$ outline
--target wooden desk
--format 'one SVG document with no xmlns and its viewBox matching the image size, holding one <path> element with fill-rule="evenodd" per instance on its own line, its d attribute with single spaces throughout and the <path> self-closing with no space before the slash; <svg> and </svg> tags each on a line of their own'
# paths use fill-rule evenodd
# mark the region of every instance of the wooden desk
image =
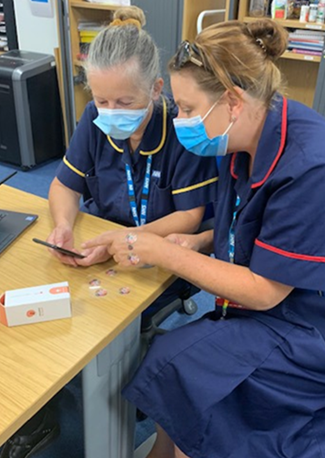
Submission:
<svg viewBox="0 0 325 458">
<path fill-rule="evenodd" d="M 86 457 L 93 458 L 130 458 L 133 452 L 131 439 L 134 431 L 134 409 L 120 398 L 120 387 L 137 367 L 139 346 L 140 313 L 171 284 L 174 278 L 168 273 L 156 268 L 124 271 L 117 268 L 117 275 L 112 277 L 105 274 L 106 269 L 114 265 L 113 261 L 88 268 L 74 268 L 63 265 L 48 253 L 46 248 L 32 242 L 33 237 L 45 239 L 51 231 L 51 221 L 46 200 L 6 186 L 0 186 L 0 208 L 9 210 L 36 213 L 40 218 L 0 256 L 0 293 L 7 290 L 64 281 L 70 282 L 73 318 L 10 328 L 0 325 L 0 445 L 4 442 L 45 404 L 55 394 L 79 372 L 83 369 L 83 379 Z M 117 227 L 112 223 L 81 213 L 77 221 L 75 230 L 76 246 L 99 233 Z M 93 278 L 99 278 L 108 290 L 107 296 L 98 299 L 89 288 L 89 281 Z M 121 295 L 118 290 L 122 286 L 130 286 L 131 292 L 127 295 Z"/>
</svg>

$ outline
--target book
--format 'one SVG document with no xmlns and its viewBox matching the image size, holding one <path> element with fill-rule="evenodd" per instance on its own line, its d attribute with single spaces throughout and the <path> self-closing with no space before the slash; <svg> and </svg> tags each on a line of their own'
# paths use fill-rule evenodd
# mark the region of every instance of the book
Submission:
<svg viewBox="0 0 325 458">
<path fill-rule="evenodd" d="M 294 37 L 296 38 L 289 38 L 289 42 L 304 43 L 318 44 L 322 45 L 324 44 L 324 40 L 308 39 L 304 38 L 300 38 Z"/>
<path fill-rule="evenodd" d="M 304 49 L 314 51 L 322 52 L 323 47 L 321 46 L 314 46 L 303 44 L 296 44 L 298 43 L 293 44 L 289 43 L 288 45 L 288 49 L 293 48 L 300 49 Z"/>
<path fill-rule="evenodd" d="M 294 49 L 289 50 L 294 53 L 306 55 L 317 56 L 321 57 L 322 56 L 322 52 L 306 50 L 292 48 Z"/>
</svg>

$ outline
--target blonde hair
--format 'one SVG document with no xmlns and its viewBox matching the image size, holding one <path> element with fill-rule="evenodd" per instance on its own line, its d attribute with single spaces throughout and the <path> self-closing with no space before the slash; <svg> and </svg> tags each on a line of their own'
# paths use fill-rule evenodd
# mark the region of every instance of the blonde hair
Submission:
<svg viewBox="0 0 325 458">
<path fill-rule="evenodd" d="M 140 29 L 146 24 L 146 19 L 143 11 L 139 8 L 135 6 L 128 6 L 130 7 L 125 7 L 117 9 L 114 14 L 113 19 L 109 26 L 125 26 L 130 24 L 134 25 Z"/>
<path fill-rule="evenodd" d="M 129 62 L 128 71 L 132 73 L 134 78 L 143 89 L 149 94 L 155 81 L 159 77 L 160 71 L 159 52 L 152 38 L 146 31 L 142 29 L 146 22 L 145 16 L 142 10 L 136 6 L 120 7 L 115 12 L 112 21 L 107 28 L 101 31 L 91 43 L 85 68 L 87 74 L 91 69 L 102 70 L 107 70 L 115 66 L 121 65 Z M 135 60 L 138 65 L 131 65 Z"/>
<path fill-rule="evenodd" d="M 239 98 L 238 93 L 234 90 L 235 85 L 244 89 L 252 96 L 269 106 L 274 94 L 283 90 L 283 83 L 281 74 L 274 62 L 283 54 L 287 46 L 287 33 L 285 29 L 270 19 L 262 19 L 248 24 L 238 21 L 231 21 L 215 24 L 203 30 L 196 38 L 193 44 L 198 56 L 203 65 L 199 66 L 189 61 L 179 68 L 177 66 L 177 53 L 169 63 L 169 70 L 171 74 L 178 72 L 189 72 L 202 90 L 216 97 L 227 89 Z"/>
</svg>

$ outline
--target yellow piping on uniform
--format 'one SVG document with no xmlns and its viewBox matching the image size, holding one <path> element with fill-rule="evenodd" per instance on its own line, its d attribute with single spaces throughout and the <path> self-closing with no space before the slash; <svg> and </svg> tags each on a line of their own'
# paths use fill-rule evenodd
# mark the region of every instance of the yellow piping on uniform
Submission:
<svg viewBox="0 0 325 458">
<path fill-rule="evenodd" d="M 123 149 L 118 147 L 112 140 L 110 136 L 108 135 L 107 134 L 107 138 L 109 142 L 114 149 L 120 153 L 123 153 Z"/>
<path fill-rule="evenodd" d="M 84 173 L 80 171 L 71 164 L 69 162 L 66 157 L 65 155 L 63 158 L 63 162 L 74 172 L 77 174 L 82 177 L 85 177 L 85 174 Z"/>
<path fill-rule="evenodd" d="M 218 177 L 213 177 L 215 178 L 212 178 L 203 182 L 195 184 L 196 185 L 189 186 L 185 188 L 181 188 L 176 190 L 173 190 L 172 193 L 173 195 L 187 192 L 210 184 L 216 182 L 218 179 Z"/>
<path fill-rule="evenodd" d="M 167 105 L 165 100 L 163 97 L 163 120 L 162 133 L 162 137 L 160 143 L 157 148 L 151 151 L 147 152 L 140 150 L 140 154 L 145 155 L 151 155 L 156 153 L 160 151 L 164 144 L 166 139 L 167 125 Z"/>
</svg>

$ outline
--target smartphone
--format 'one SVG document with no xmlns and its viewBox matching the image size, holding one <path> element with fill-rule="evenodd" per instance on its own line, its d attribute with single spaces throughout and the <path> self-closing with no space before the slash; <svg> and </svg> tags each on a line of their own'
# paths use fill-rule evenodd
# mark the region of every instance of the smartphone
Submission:
<svg viewBox="0 0 325 458">
<path fill-rule="evenodd" d="M 59 247 L 58 246 L 36 238 L 31 239 L 36 243 L 40 244 L 55 250 L 61 253 L 62 254 L 73 257 L 80 258 L 80 259 L 85 258 L 85 256 L 66 249 Z"/>
</svg>

